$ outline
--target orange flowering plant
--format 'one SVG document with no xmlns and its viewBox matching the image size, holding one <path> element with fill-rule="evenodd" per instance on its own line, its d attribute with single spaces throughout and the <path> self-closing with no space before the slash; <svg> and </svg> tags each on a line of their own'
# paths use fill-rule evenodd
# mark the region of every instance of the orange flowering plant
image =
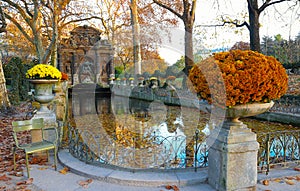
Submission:
<svg viewBox="0 0 300 191">
<path fill-rule="evenodd" d="M 272 100 L 280 98 L 287 91 L 288 83 L 288 77 L 284 68 L 281 63 L 271 56 L 267 56 L 257 52 L 249 50 L 230 50 L 232 51 L 216 53 L 212 56 L 198 63 L 190 70 L 189 77 L 197 94 L 201 99 L 205 99 L 210 103 L 214 101 L 221 103 L 221 96 L 217 97 L 221 94 L 222 86 L 226 93 L 226 97 L 224 102 L 228 107 L 236 105 L 257 102 L 269 102 Z"/>
<path fill-rule="evenodd" d="M 62 78 L 61 76 L 61 80 L 68 80 L 68 76 L 67 73 L 61 72 Z"/>
</svg>

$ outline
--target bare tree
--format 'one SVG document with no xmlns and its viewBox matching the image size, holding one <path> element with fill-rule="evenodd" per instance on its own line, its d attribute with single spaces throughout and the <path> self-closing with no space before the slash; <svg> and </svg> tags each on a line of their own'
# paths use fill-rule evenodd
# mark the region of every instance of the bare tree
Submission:
<svg viewBox="0 0 300 191">
<path fill-rule="evenodd" d="M 185 31 L 185 67 L 184 71 L 187 75 L 191 68 L 194 64 L 193 55 L 193 30 L 195 18 L 196 4 L 196 0 L 153 0 L 154 3 L 165 9 L 166 9 L 175 15 L 180 19 L 182 20 L 184 25 Z"/>
<path fill-rule="evenodd" d="M 3 70 L 2 61 L 2 56 L 0 53 L 0 110 L 5 109 L 11 106 L 10 101 L 9 101 L 6 87 L 6 83 L 4 74 Z M 6 23 L 5 19 L 4 14 L 1 7 L 0 8 L 0 33 L 2 33 L 6 31 Z"/>
<path fill-rule="evenodd" d="M 259 4 L 258 0 L 247 0 L 248 12 L 249 18 L 249 22 L 245 21 L 241 23 L 240 24 L 237 20 L 233 21 L 229 21 L 225 19 L 223 19 L 223 25 L 228 23 L 233 24 L 237 27 L 241 27 L 246 26 L 249 31 L 250 39 L 250 46 L 251 50 L 257 51 L 259 52 L 261 51 L 260 44 L 260 36 L 259 29 L 260 27 L 259 18 L 262 12 L 266 10 L 267 7 L 271 7 L 271 5 L 280 4 L 278 3 L 287 2 L 294 2 L 294 6 L 298 3 L 300 2 L 299 0 L 263 0 L 261 4 Z"/>
<path fill-rule="evenodd" d="M 138 13 L 137 0 L 131 0 L 131 6 L 130 4 L 131 14 L 132 27 L 133 39 L 133 56 L 135 71 L 135 75 L 140 74 L 141 74 L 141 55 L 140 36 L 140 26 L 138 17 Z"/>
<path fill-rule="evenodd" d="M 75 0 L 55 0 L 51 1 L 45 0 L 0 0 L 4 15 L 9 20 L 16 26 L 28 41 L 34 45 L 36 53 L 37 58 L 40 63 L 48 63 L 50 58 L 53 65 L 56 65 L 57 45 L 59 40 L 59 36 L 63 28 L 67 25 L 71 23 L 87 20 L 93 18 L 90 13 L 93 13 L 90 8 L 85 8 L 81 12 L 81 5 Z M 87 6 L 86 4 L 83 6 Z M 30 29 L 28 33 L 28 29 Z"/>
<path fill-rule="evenodd" d="M 115 43 L 115 39 L 116 32 L 120 30 L 124 27 L 127 27 L 131 25 L 129 15 L 127 17 L 127 11 L 129 12 L 130 5 L 128 5 L 128 0 L 121 0 L 117 1 L 109 0 L 97 0 L 97 11 L 99 11 L 98 16 L 99 14 L 99 19 L 101 22 L 101 29 L 103 32 L 102 34 L 106 36 L 109 41 L 114 44 Z"/>
<path fill-rule="evenodd" d="M 112 0 L 97 0 L 97 10 L 99 18 L 98 18 L 101 22 L 100 30 L 104 32 L 101 33 L 111 42 L 115 49 L 115 57 L 114 64 L 121 64 L 130 71 L 132 66 L 135 66 L 135 73 L 138 74 L 143 71 L 143 67 L 148 68 L 144 65 L 150 64 L 145 62 L 145 59 L 150 59 L 148 56 L 154 56 L 151 59 L 157 59 L 155 52 L 157 52 L 157 46 L 161 41 L 159 30 L 167 31 L 166 26 L 176 26 L 179 20 L 172 14 L 168 14 L 168 10 L 158 8 L 156 4 L 151 0 L 137 1 L 139 0 L 120 0 L 116 1 Z M 151 54 L 145 55 L 146 51 L 148 54 L 150 50 Z M 133 51 L 135 48 L 135 54 Z"/>
</svg>

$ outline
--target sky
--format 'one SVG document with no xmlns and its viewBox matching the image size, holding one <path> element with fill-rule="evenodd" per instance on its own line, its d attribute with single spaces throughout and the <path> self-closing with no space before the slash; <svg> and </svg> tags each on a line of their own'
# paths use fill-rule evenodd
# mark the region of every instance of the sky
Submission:
<svg viewBox="0 0 300 191">
<path fill-rule="evenodd" d="M 196 50 L 198 45 L 211 49 L 226 47 L 231 47 L 236 42 L 240 41 L 249 42 L 249 33 L 246 27 L 241 28 L 219 27 L 203 27 L 203 25 L 207 25 L 222 24 L 216 18 L 217 16 L 224 15 L 236 19 L 242 18 L 247 12 L 247 5 L 246 0 L 218 1 L 220 2 L 219 9 L 217 6 L 216 1 L 212 0 L 213 1 L 197 1 L 197 7 L 195 24 L 195 28 L 199 29 L 200 33 L 196 39 L 200 39 L 198 44 L 194 47 Z M 269 7 L 261 14 L 260 19 L 261 26 L 260 31 L 260 37 L 267 36 L 272 37 L 278 34 L 281 34 L 283 38 L 288 40 L 289 38 L 294 39 L 300 31 L 300 20 L 295 17 L 295 11 L 286 11 L 288 7 L 287 1 L 279 4 L 274 7 Z M 180 38 L 181 42 L 175 42 L 167 44 L 163 44 L 163 48 L 159 49 L 161 56 L 169 63 L 175 63 L 183 54 L 184 47 L 182 46 L 183 40 L 179 35 L 185 34 L 184 33 L 182 24 L 180 27 L 175 29 L 176 33 L 175 35 L 177 40 Z M 180 46 L 176 44 L 182 44 Z"/>
</svg>

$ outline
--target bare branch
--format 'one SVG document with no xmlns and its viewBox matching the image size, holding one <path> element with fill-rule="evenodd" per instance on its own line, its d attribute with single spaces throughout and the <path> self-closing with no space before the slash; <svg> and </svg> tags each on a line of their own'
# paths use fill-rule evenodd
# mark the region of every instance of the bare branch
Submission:
<svg viewBox="0 0 300 191">
<path fill-rule="evenodd" d="M 178 17 L 183 20 L 183 15 L 180 15 L 180 14 L 170 7 L 157 0 L 154 0 L 152 1 L 163 8 L 164 8 L 168 10 L 174 14 Z"/>
<path fill-rule="evenodd" d="M 192 5 L 191 11 L 190 14 L 193 18 L 192 17 L 193 22 L 195 19 L 196 5 L 196 0 L 193 0 Z"/>
<path fill-rule="evenodd" d="M 271 0 L 266 0 L 268 1 L 265 1 L 263 5 L 258 9 L 259 13 L 263 12 L 265 9 L 271 5 L 277 4 L 285 1 L 292 1 L 290 0 L 279 0 L 271 2 Z"/>
<path fill-rule="evenodd" d="M 32 43 L 33 43 L 33 39 L 26 33 L 22 27 L 15 19 L 16 18 L 13 18 L 9 15 L 5 13 L 4 12 L 5 17 L 10 20 L 10 21 L 14 23 L 14 24 L 20 31 L 24 36 L 24 37 Z"/>
<path fill-rule="evenodd" d="M 28 4 L 26 0 L 20 0 L 24 3 L 25 9 L 27 13 L 30 17 L 33 17 L 32 13 L 30 11 Z"/>
<path fill-rule="evenodd" d="M 27 14 L 21 6 L 9 0 L 1 0 L 4 2 L 8 3 L 11 7 L 15 8 L 24 19 L 27 23 L 28 24 L 30 25 L 31 23 L 30 24 L 30 19 L 25 19 L 31 16 Z"/>
<path fill-rule="evenodd" d="M 1 24 L 0 33 L 5 32 L 6 32 L 6 27 L 7 25 L 3 11 L 1 5 L 0 7 L 0 14 Z"/>
<path fill-rule="evenodd" d="M 59 26 L 62 28 L 72 23 L 81 22 L 81 21 L 85 21 L 93 19 L 100 19 L 100 20 L 103 18 L 96 16 L 90 16 L 92 17 L 78 19 L 74 19 L 68 22 L 65 22 Z"/>
<path fill-rule="evenodd" d="M 245 20 L 243 23 L 239 24 L 237 20 L 233 21 L 225 21 L 224 19 L 222 24 L 205 25 L 198 25 L 195 27 L 218 27 L 225 26 L 227 24 L 232 24 L 236 26 L 237 27 L 241 27 L 246 26 L 249 31 L 250 27 L 249 25 Z"/>
<path fill-rule="evenodd" d="M 237 27 L 241 27 L 246 26 L 248 30 L 250 30 L 250 26 L 245 20 L 243 23 L 239 24 L 237 19 L 233 21 L 231 20 L 229 20 L 229 21 L 222 17 L 221 18 L 222 20 L 224 25 L 227 24 L 232 24 L 236 26 Z"/>
<path fill-rule="evenodd" d="M 240 24 L 236 21 L 232 22 L 234 21 L 230 22 L 232 21 L 224 21 L 224 24 L 232 24 L 236 26 L 237 27 L 241 27 L 246 26 L 249 31 L 250 29 L 250 28 L 249 24 L 245 21 L 244 22 Z"/>
</svg>

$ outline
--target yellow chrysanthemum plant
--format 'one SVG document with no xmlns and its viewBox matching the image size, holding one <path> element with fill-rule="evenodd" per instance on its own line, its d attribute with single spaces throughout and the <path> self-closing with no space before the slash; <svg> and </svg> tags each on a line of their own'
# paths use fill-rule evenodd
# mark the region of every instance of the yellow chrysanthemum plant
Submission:
<svg viewBox="0 0 300 191">
<path fill-rule="evenodd" d="M 61 73 L 58 69 L 51 65 L 45 64 L 38 64 L 31 68 L 32 69 L 27 70 L 26 77 L 26 78 L 31 79 L 55 79 L 60 80 L 62 78 L 62 74 Z"/>
<path fill-rule="evenodd" d="M 267 56 L 257 52 L 249 50 L 231 50 L 231 51 L 216 53 L 210 57 L 198 63 L 190 70 L 189 77 L 192 83 L 194 89 L 200 99 L 207 100 L 210 104 L 215 101 L 215 104 L 222 105 L 229 107 L 241 104 L 254 103 L 266 103 L 279 98 L 286 93 L 288 86 L 288 77 L 284 68 L 280 62 L 271 56 Z M 222 96 L 222 91 L 226 92 L 225 102 Z"/>
</svg>

